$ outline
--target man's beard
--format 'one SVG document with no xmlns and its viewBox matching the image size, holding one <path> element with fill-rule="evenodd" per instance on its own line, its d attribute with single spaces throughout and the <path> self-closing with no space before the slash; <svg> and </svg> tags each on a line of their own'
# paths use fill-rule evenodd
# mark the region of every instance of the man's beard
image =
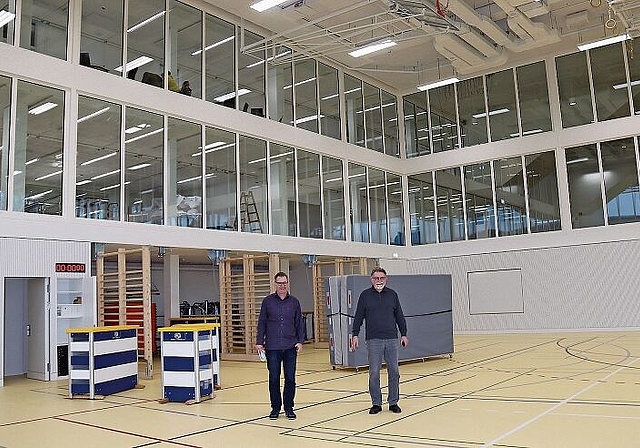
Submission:
<svg viewBox="0 0 640 448">
<path fill-rule="evenodd" d="M 374 288 L 379 292 L 381 292 L 383 290 L 384 286 L 384 284 L 374 284 Z"/>
</svg>

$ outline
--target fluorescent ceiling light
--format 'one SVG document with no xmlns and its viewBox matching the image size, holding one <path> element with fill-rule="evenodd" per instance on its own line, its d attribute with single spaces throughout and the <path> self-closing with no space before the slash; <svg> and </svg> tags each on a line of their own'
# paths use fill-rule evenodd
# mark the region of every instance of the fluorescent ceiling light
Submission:
<svg viewBox="0 0 640 448">
<path fill-rule="evenodd" d="M 223 102 L 229 99 L 236 97 L 236 93 L 235 92 L 231 92 L 213 99 L 215 100 L 213 101 L 222 102 Z M 239 97 L 246 94 L 251 92 L 251 90 L 244 88 L 242 88 L 238 90 L 237 96 Z"/>
<path fill-rule="evenodd" d="M 1 11 L 0 12 L 0 28 L 3 27 L 15 19 L 15 14 L 11 12 L 5 11 L 7 10 L 3 10 Z"/>
<path fill-rule="evenodd" d="M 193 181 L 198 180 L 202 177 L 201 176 L 197 176 L 195 177 L 189 178 L 181 180 L 176 182 L 176 184 L 180 184 L 189 182 Z"/>
<path fill-rule="evenodd" d="M 91 177 L 91 180 L 95 180 L 112 175 L 120 172 L 120 169 L 119 169 L 104 173 Z"/>
<path fill-rule="evenodd" d="M 343 177 L 338 177 L 336 178 L 327 179 L 323 182 L 327 183 L 330 182 L 335 182 L 344 180 L 341 178 Z"/>
<path fill-rule="evenodd" d="M 314 77 L 298 82 L 297 82 L 293 85 L 297 86 L 305 84 L 312 81 L 316 80 L 316 77 Z M 290 85 L 286 85 L 288 86 L 284 86 L 283 89 L 289 89 L 293 86 Z"/>
<path fill-rule="evenodd" d="M 30 160 L 26 162 L 25 161 L 25 166 L 27 166 L 40 160 L 38 159 L 40 158 L 35 158 Z"/>
<path fill-rule="evenodd" d="M 76 183 L 76 186 L 80 186 L 90 183 L 92 183 L 92 181 L 87 179 L 85 180 L 83 180 Z"/>
<path fill-rule="evenodd" d="M 234 39 L 234 35 L 229 37 L 222 40 L 212 44 L 204 48 L 204 52 L 205 51 L 207 51 L 221 45 Z M 199 55 L 203 50 L 196 50 L 190 55 L 194 56 Z"/>
<path fill-rule="evenodd" d="M 86 161 L 81 163 L 81 166 L 84 166 L 89 165 L 102 160 L 112 157 L 118 154 L 117 152 L 113 152 L 108 154 L 92 159 Z"/>
<path fill-rule="evenodd" d="M 120 187 L 120 183 L 105 187 L 99 189 L 99 191 L 106 191 L 112 189 L 114 189 Z M 124 185 L 130 184 L 130 182 L 125 182 Z"/>
<path fill-rule="evenodd" d="M 205 154 L 209 153 L 223 149 L 235 146 L 235 143 L 214 142 L 205 146 Z M 191 155 L 193 157 L 201 156 L 202 152 L 198 152 Z"/>
<path fill-rule="evenodd" d="M 13 175 L 16 176 L 23 173 L 23 172 L 19 170 L 15 170 L 17 171 L 14 171 Z"/>
<path fill-rule="evenodd" d="M 634 86 L 640 85 L 640 80 L 634 80 L 636 81 L 631 81 L 629 84 L 625 83 L 613 85 L 613 89 L 617 90 L 625 88 L 629 85 L 633 87 Z"/>
<path fill-rule="evenodd" d="M 420 86 L 418 86 L 418 90 L 423 91 L 429 90 L 435 88 L 447 85 L 456 83 L 460 81 L 457 77 L 453 77 L 444 79 L 431 83 L 430 83 Z"/>
<path fill-rule="evenodd" d="M 311 121 L 316 120 L 318 117 L 318 115 L 313 115 L 311 116 L 303 117 L 299 119 L 295 120 L 295 124 L 300 124 Z M 322 118 L 325 116 L 321 115 L 320 114 L 320 118 Z"/>
<path fill-rule="evenodd" d="M 630 39 L 629 34 L 624 34 L 622 35 L 616 36 L 589 43 L 585 44 L 578 45 L 578 48 L 581 52 L 586 50 L 604 46 L 620 42 Z"/>
<path fill-rule="evenodd" d="M 110 109 L 110 107 L 106 107 L 102 109 L 90 114 L 83 117 L 77 120 L 77 123 L 81 123 L 85 121 L 98 116 L 106 112 Z"/>
<path fill-rule="evenodd" d="M 160 128 L 156 130 L 130 139 L 129 140 L 125 140 L 125 143 L 131 143 L 133 142 L 147 137 L 158 133 L 163 132 L 163 128 Z"/>
<path fill-rule="evenodd" d="M 590 160 L 588 157 L 583 157 L 575 159 L 566 162 L 567 165 L 577 163 L 584 162 Z"/>
<path fill-rule="evenodd" d="M 131 167 L 127 168 L 130 169 L 128 170 L 135 171 L 152 165 L 149 163 L 140 163 L 142 164 L 135 165 Z M 140 192 L 143 193 L 145 192 Z"/>
<path fill-rule="evenodd" d="M 36 180 L 34 181 L 38 181 L 52 177 L 62 173 L 62 170 L 59 170 L 34 179 Z"/>
<path fill-rule="evenodd" d="M 134 133 L 139 131 L 143 129 L 151 127 L 151 125 L 149 124 L 141 123 L 143 124 L 136 125 L 129 128 L 125 129 L 125 133 L 128 134 Z"/>
<path fill-rule="evenodd" d="M 25 201 L 30 200 L 32 200 L 40 198 L 54 191 L 52 190 L 47 190 L 47 191 L 37 194 L 30 196 L 24 198 Z"/>
<path fill-rule="evenodd" d="M 268 9 L 281 4 L 288 0 L 262 0 L 254 4 L 250 5 L 251 8 L 259 12 L 262 12 Z"/>
<path fill-rule="evenodd" d="M 38 115 L 48 111 L 58 106 L 56 105 L 58 104 L 51 102 L 47 102 L 32 108 L 30 109 L 29 109 L 28 113 L 34 115 Z"/>
<path fill-rule="evenodd" d="M 128 33 L 132 32 L 142 27 L 158 18 L 163 16 L 166 12 L 163 10 L 148 18 L 131 27 L 127 30 Z"/>
<path fill-rule="evenodd" d="M 397 43 L 390 39 L 388 39 L 383 41 L 370 44 L 356 50 L 347 53 L 351 56 L 356 58 L 391 47 L 397 45 Z"/>
<path fill-rule="evenodd" d="M 128 72 L 134 69 L 142 66 L 154 60 L 154 59 L 147 56 L 141 56 L 127 63 L 125 67 L 125 72 L 129 73 Z M 122 70 L 122 66 L 120 66 L 113 69 L 116 71 L 121 72 Z"/>
<path fill-rule="evenodd" d="M 503 108 L 495 110 L 489 112 L 489 116 L 501 114 L 506 113 L 510 111 L 508 108 Z M 473 115 L 471 116 L 476 119 L 486 117 L 487 113 L 482 113 Z"/>
</svg>

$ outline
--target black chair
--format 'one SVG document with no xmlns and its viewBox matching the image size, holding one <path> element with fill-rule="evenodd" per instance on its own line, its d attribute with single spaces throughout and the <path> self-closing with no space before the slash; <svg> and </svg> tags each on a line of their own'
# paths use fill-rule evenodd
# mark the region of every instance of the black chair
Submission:
<svg viewBox="0 0 640 448">
<path fill-rule="evenodd" d="M 103 71 L 107 72 L 109 70 L 105 68 L 105 67 L 93 65 L 91 64 L 90 53 L 86 52 L 81 52 L 80 55 L 80 65 L 86 66 L 92 68 Z"/>
<path fill-rule="evenodd" d="M 148 84 L 158 87 L 163 87 L 163 80 L 161 76 L 157 74 L 150 72 L 145 72 L 142 78 L 142 82 Z"/>
</svg>

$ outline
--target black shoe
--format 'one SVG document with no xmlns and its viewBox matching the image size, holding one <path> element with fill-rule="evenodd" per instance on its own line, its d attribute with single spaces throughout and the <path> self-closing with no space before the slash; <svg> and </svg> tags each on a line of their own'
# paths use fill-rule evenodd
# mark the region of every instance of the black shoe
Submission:
<svg viewBox="0 0 640 448">
<path fill-rule="evenodd" d="M 294 409 L 285 409 L 285 413 L 286 417 L 290 420 L 294 420 L 296 419 L 296 415 L 293 410 Z"/>
<path fill-rule="evenodd" d="M 389 410 L 394 413 L 400 413 L 402 412 L 400 407 L 396 404 L 394 404 L 389 406 Z"/>
<path fill-rule="evenodd" d="M 370 408 L 369 413 L 370 414 L 376 414 L 382 411 L 382 407 L 379 405 L 374 405 Z"/>
<path fill-rule="evenodd" d="M 268 416 L 270 420 L 277 420 L 279 415 L 279 410 L 272 409 L 272 410 Z"/>
</svg>

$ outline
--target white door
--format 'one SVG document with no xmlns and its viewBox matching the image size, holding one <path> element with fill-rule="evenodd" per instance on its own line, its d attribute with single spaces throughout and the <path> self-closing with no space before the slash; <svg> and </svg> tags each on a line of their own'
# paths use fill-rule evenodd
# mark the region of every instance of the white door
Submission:
<svg viewBox="0 0 640 448">
<path fill-rule="evenodd" d="M 27 335 L 27 378 L 50 381 L 50 291 L 48 278 L 32 278 L 28 280 L 27 292 L 28 304 L 27 327 L 26 331 Z"/>
</svg>

